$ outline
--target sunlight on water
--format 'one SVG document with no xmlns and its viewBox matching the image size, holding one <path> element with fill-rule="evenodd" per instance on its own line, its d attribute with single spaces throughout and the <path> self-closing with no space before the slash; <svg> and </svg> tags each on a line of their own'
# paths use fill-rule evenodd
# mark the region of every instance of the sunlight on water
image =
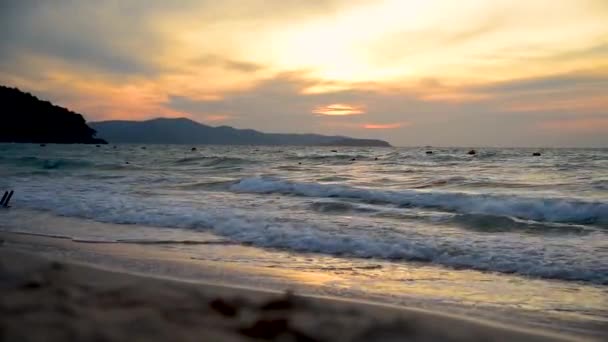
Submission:
<svg viewBox="0 0 608 342">
<path fill-rule="evenodd" d="M 0 189 L 15 189 L 14 210 L 4 214 L 0 229 L 41 234 L 82 242 L 133 243 L 171 252 L 188 253 L 195 260 L 212 260 L 209 250 L 217 252 L 216 261 L 255 267 L 291 283 L 327 288 L 330 294 L 345 290 L 393 303 L 415 299 L 428 302 L 436 300 L 472 307 L 498 307 L 504 310 L 523 310 L 571 320 L 606 321 L 608 271 L 608 149 L 541 149 L 542 156 L 532 156 L 534 149 L 480 149 L 475 157 L 466 154 L 467 149 L 435 148 L 432 155 L 419 148 L 340 148 L 335 152 L 325 147 L 252 147 L 210 146 L 191 151 L 189 146 L 149 146 L 145 150 L 133 145 L 103 146 L 50 146 L 0 144 Z M 224 252 L 244 244 L 252 247 L 242 258 Z"/>
</svg>

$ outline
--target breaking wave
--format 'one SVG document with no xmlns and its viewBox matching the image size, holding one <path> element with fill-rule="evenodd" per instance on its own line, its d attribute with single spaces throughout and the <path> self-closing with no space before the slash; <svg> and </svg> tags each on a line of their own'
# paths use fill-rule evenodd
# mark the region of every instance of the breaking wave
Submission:
<svg viewBox="0 0 608 342">
<path fill-rule="evenodd" d="M 533 198 L 508 195 L 490 195 L 455 192 L 430 192 L 410 190 L 396 191 L 390 191 L 360 188 L 338 185 L 287 181 L 278 179 L 260 177 L 244 178 L 230 187 L 231 191 L 258 193 L 275 193 L 289 195 L 322 198 L 336 198 L 355 199 L 373 203 L 388 203 L 406 207 L 414 207 L 431 208 L 466 214 L 482 214 L 498 216 L 509 216 L 517 218 L 542 222 L 572 223 L 579 224 L 594 224 L 604 227 L 608 227 L 608 204 L 599 202 L 591 202 L 572 199 L 552 198 Z"/>
</svg>

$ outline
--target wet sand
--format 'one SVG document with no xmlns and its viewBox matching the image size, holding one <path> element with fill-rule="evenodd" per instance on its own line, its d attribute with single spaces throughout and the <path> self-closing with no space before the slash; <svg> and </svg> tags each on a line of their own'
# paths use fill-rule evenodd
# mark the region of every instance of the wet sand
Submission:
<svg viewBox="0 0 608 342">
<path fill-rule="evenodd" d="M 7 341 L 116 341 L 135 340 L 158 341 L 238 341 L 261 340 L 292 341 L 544 341 L 569 340 L 566 336 L 553 335 L 547 332 L 528 330 L 455 316 L 420 310 L 324 297 L 300 296 L 296 294 L 257 290 L 241 287 L 194 283 L 109 271 L 92 266 L 48 259 L 35 253 L 25 253 L 11 247 L 10 242 L 0 245 L 0 339 Z"/>
</svg>

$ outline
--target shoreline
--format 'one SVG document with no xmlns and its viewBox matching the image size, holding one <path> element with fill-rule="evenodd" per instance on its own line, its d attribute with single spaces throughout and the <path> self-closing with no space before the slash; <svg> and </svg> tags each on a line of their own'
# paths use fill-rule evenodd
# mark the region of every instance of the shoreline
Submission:
<svg viewBox="0 0 608 342">
<path fill-rule="evenodd" d="M 3 293 L 1 301 L 2 330 L 8 340 L 44 340 L 53 335 L 54 339 L 87 340 L 100 336 L 111 341 L 139 338 L 147 338 L 154 341 L 167 340 L 212 340 L 245 341 L 255 337 L 277 340 L 316 341 L 336 340 L 347 341 L 371 340 L 398 340 L 404 338 L 414 341 L 449 340 L 456 341 L 536 341 L 583 340 L 571 336 L 530 329 L 522 329 L 502 324 L 413 308 L 324 296 L 290 295 L 270 290 L 260 290 L 246 287 L 177 280 L 152 276 L 119 272 L 84 263 L 66 262 L 66 258 L 48 258 L 39 253 L 19 251 L 8 243 L 0 245 L 0 276 Z"/>
</svg>

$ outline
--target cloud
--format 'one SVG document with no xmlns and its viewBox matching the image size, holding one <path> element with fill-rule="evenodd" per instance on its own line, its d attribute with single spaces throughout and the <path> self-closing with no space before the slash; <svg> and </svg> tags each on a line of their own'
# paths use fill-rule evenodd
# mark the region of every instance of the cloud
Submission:
<svg viewBox="0 0 608 342">
<path fill-rule="evenodd" d="M 569 133 L 604 133 L 608 136 L 608 117 L 594 117 L 590 118 L 577 118 L 557 120 L 550 120 L 539 123 L 540 128 L 547 130 Z"/>
<path fill-rule="evenodd" d="M 344 116 L 364 114 L 365 112 L 363 106 L 352 105 L 346 104 L 341 104 L 337 103 L 333 104 L 315 107 L 312 111 L 312 113 L 320 115 L 335 116 Z"/>
<path fill-rule="evenodd" d="M 411 123 L 407 122 L 399 122 L 397 123 L 383 123 L 385 124 L 372 123 L 364 124 L 360 127 L 367 129 L 395 129 L 403 127 L 408 127 L 412 125 Z"/>
<path fill-rule="evenodd" d="M 220 122 L 225 121 L 231 118 L 231 115 L 223 114 L 207 114 L 203 116 L 202 119 L 207 122 Z"/>
<path fill-rule="evenodd" d="M 192 64 L 199 66 L 219 66 L 226 69 L 231 70 L 248 73 L 259 71 L 265 68 L 261 65 L 250 62 L 234 60 L 229 58 L 227 58 L 212 54 L 209 54 L 193 60 Z"/>
<path fill-rule="evenodd" d="M 91 120 L 115 118 L 140 119 L 158 116 L 187 116 L 197 120 L 273 132 L 313 132 L 387 139 L 397 145 L 562 145 L 608 145 L 604 121 L 608 108 L 605 92 L 608 87 L 608 36 L 606 2 L 601 0 L 527 1 L 446 1 L 290 0 L 270 2 L 266 0 L 236 1 L 184 0 L 177 4 L 165 0 L 87 2 L 70 0 L 44 1 L 34 0 L 12 1 L 0 0 L 0 22 L 5 24 L 0 34 L 0 83 L 16 86 L 83 113 Z"/>
</svg>

